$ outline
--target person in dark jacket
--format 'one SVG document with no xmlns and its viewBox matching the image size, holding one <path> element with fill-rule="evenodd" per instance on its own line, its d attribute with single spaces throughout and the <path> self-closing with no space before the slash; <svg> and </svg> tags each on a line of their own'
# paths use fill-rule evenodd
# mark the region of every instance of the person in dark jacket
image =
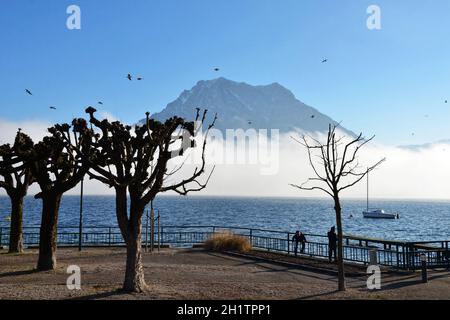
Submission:
<svg viewBox="0 0 450 320">
<path fill-rule="evenodd" d="M 328 238 L 329 254 L 329 262 L 332 262 L 333 253 L 334 255 L 334 260 L 336 263 L 337 259 L 336 249 L 337 247 L 337 236 L 335 232 L 335 227 L 333 226 L 327 234 Z"/>
<path fill-rule="evenodd" d="M 297 256 L 298 246 L 299 243 L 301 243 L 301 247 L 300 252 L 303 253 L 305 248 L 306 238 L 304 235 L 304 234 L 297 230 L 293 237 L 292 238 L 292 242 L 294 242 L 294 250 L 295 256 Z"/>
</svg>

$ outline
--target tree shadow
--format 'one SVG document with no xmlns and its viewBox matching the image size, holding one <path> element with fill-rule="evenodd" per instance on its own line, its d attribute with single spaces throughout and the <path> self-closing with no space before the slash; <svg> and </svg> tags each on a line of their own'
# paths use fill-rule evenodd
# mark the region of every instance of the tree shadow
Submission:
<svg viewBox="0 0 450 320">
<path fill-rule="evenodd" d="M 428 279 L 431 280 L 439 279 L 444 278 L 448 278 L 450 277 L 450 273 L 445 273 L 438 275 L 434 275 L 428 276 Z"/>
<path fill-rule="evenodd" d="M 15 271 L 3 273 L 0 274 L 0 278 L 3 278 L 16 276 L 27 275 L 37 273 L 40 271 L 36 269 L 30 269 L 32 270 L 27 270 Z"/>
<path fill-rule="evenodd" d="M 74 297 L 67 300 L 94 300 L 98 299 L 107 298 L 121 295 L 129 293 L 121 289 L 117 289 L 112 291 L 106 292 L 104 292 L 96 294 L 86 295 L 84 296 Z"/>
<path fill-rule="evenodd" d="M 381 287 L 380 291 L 398 289 L 415 285 L 420 284 L 422 284 L 422 280 L 420 279 L 415 279 L 411 280 L 403 281 L 401 280 L 397 281 L 393 281 L 386 285 L 386 284 L 381 283 Z"/>
<path fill-rule="evenodd" d="M 323 292 L 325 293 L 316 294 L 305 296 L 299 297 L 293 300 L 304 300 L 316 298 L 328 296 L 336 293 L 340 291 L 337 290 L 331 290 L 333 291 Z"/>
<path fill-rule="evenodd" d="M 391 279 L 388 281 L 383 281 L 382 284 L 382 290 L 397 289 L 415 285 L 419 284 L 423 284 L 422 279 L 420 274 L 412 274 L 412 275 L 399 279 Z M 446 273 L 442 273 L 444 274 L 432 275 L 428 275 L 428 281 L 430 281 L 445 278 L 449 278 L 450 274 Z"/>
</svg>

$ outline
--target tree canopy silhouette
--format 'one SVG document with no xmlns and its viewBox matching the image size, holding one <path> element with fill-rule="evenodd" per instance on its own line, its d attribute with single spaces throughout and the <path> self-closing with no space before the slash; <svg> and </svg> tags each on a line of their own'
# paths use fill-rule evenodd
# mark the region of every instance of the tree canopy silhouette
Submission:
<svg viewBox="0 0 450 320">
<path fill-rule="evenodd" d="M 190 175 L 169 183 L 169 179 L 176 179 L 184 165 L 184 161 L 169 172 L 169 160 L 184 155 L 186 150 L 196 147 L 195 135 L 204 122 L 207 110 L 200 118 L 200 111 L 197 107 L 195 122 L 190 122 L 178 117 L 173 117 L 162 123 L 153 119 L 146 112 L 146 121 L 143 125 L 133 127 L 124 125 L 118 121 L 111 122 L 105 119 L 101 121 L 95 117 L 95 109 L 90 107 L 85 110 L 90 116 L 90 121 L 101 133 L 93 138 L 92 144 L 94 152 L 91 158 L 89 176 L 115 189 L 116 199 L 116 213 L 119 227 L 126 245 L 127 253 L 125 278 L 123 288 L 128 291 L 142 292 L 147 288 L 144 277 L 141 252 L 141 219 L 146 206 L 161 192 L 173 191 L 184 196 L 192 191 L 199 191 L 205 188 L 214 169 L 213 168 L 204 183 L 198 180 L 204 173 L 206 164 L 205 157 L 206 140 L 209 129 L 213 127 L 215 120 L 209 125 L 203 138 L 201 162 Z"/>
<path fill-rule="evenodd" d="M 14 143 L 12 147 L 8 144 L 0 145 L 0 177 L 3 177 L 0 181 L 0 188 L 4 188 L 11 201 L 11 222 L 10 226 L 9 253 L 21 253 L 23 250 L 23 203 L 29 187 L 34 182 L 28 163 L 34 144 L 31 138 L 19 130 L 16 135 Z"/>
<path fill-rule="evenodd" d="M 60 202 L 63 194 L 77 185 L 89 170 L 89 164 L 84 157 L 79 156 L 79 151 L 82 151 L 85 156 L 89 156 L 91 148 L 91 139 L 94 134 L 92 130 L 88 128 L 86 120 L 82 119 L 73 119 L 72 125 L 66 124 L 58 124 L 48 129 L 50 135 L 43 138 L 43 140 L 36 144 L 30 156 L 31 162 L 30 166 L 32 175 L 40 187 L 41 191 L 34 197 L 43 201 L 40 231 L 39 254 L 37 269 L 40 270 L 47 270 L 56 268 L 57 225 Z"/>
</svg>

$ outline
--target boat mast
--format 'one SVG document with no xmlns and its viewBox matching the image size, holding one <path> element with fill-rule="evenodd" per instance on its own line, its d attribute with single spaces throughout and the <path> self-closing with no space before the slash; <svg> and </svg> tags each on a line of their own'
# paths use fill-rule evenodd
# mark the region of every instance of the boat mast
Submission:
<svg viewBox="0 0 450 320">
<path fill-rule="evenodd" d="M 367 169 L 367 201 L 366 199 L 367 207 L 367 213 L 369 210 L 369 169 Z"/>
</svg>

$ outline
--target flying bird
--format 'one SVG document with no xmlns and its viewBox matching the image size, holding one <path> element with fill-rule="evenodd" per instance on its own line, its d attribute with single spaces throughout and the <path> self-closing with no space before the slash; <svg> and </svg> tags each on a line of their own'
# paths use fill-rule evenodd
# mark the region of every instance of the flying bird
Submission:
<svg viewBox="0 0 450 320">
<path fill-rule="evenodd" d="M 252 121 L 251 120 L 247 120 L 249 125 L 253 124 L 252 123 Z"/>
<path fill-rule="evenodd" d="M 144 79 L 141 77 L 137 77 L 138 82 L 139 81 Z"/>
<path fill-rule="evenodd" d="M 127 74 L 128 81 L 129 79 L 131 82 L 132 78 L 131 74 Z"/>
<path fill-rule="evenodd" d="M 322 63 L 326 63 L 328 60 L 329 59 L 324 59 L 323 58 Z"/>
<path fill-rule="evenodd" d="M 216 68 L 215 66 L 214 71 L 216 71 L 216 72 L 220 70 L 217 66 Z"/>
<path fill-rule="evenodd" d="M 27 94 L 32 95 L 31 91 L 27 89 L 25 89 L 26 93 L 29 93 Z"/>
<path fill-rule="evenodd" d="M 56 110 L 56 107 L 55 106 L 51 106 L 48 108 L 55 110 Z"/>
<path fill-rule="evenodd" d="M 315 118 L 315 115 L 311 115 L 311 118 Z"/>
<path fill-rule="evenodd" d="M 102 101 L 98 101 L 98 104 L 103 105 L 103 102 Z"/>
<path fill-rule="evenodd" d="M 445 101 L 446 105 L 448 102 L 446 99 Z"/>
</svg>

